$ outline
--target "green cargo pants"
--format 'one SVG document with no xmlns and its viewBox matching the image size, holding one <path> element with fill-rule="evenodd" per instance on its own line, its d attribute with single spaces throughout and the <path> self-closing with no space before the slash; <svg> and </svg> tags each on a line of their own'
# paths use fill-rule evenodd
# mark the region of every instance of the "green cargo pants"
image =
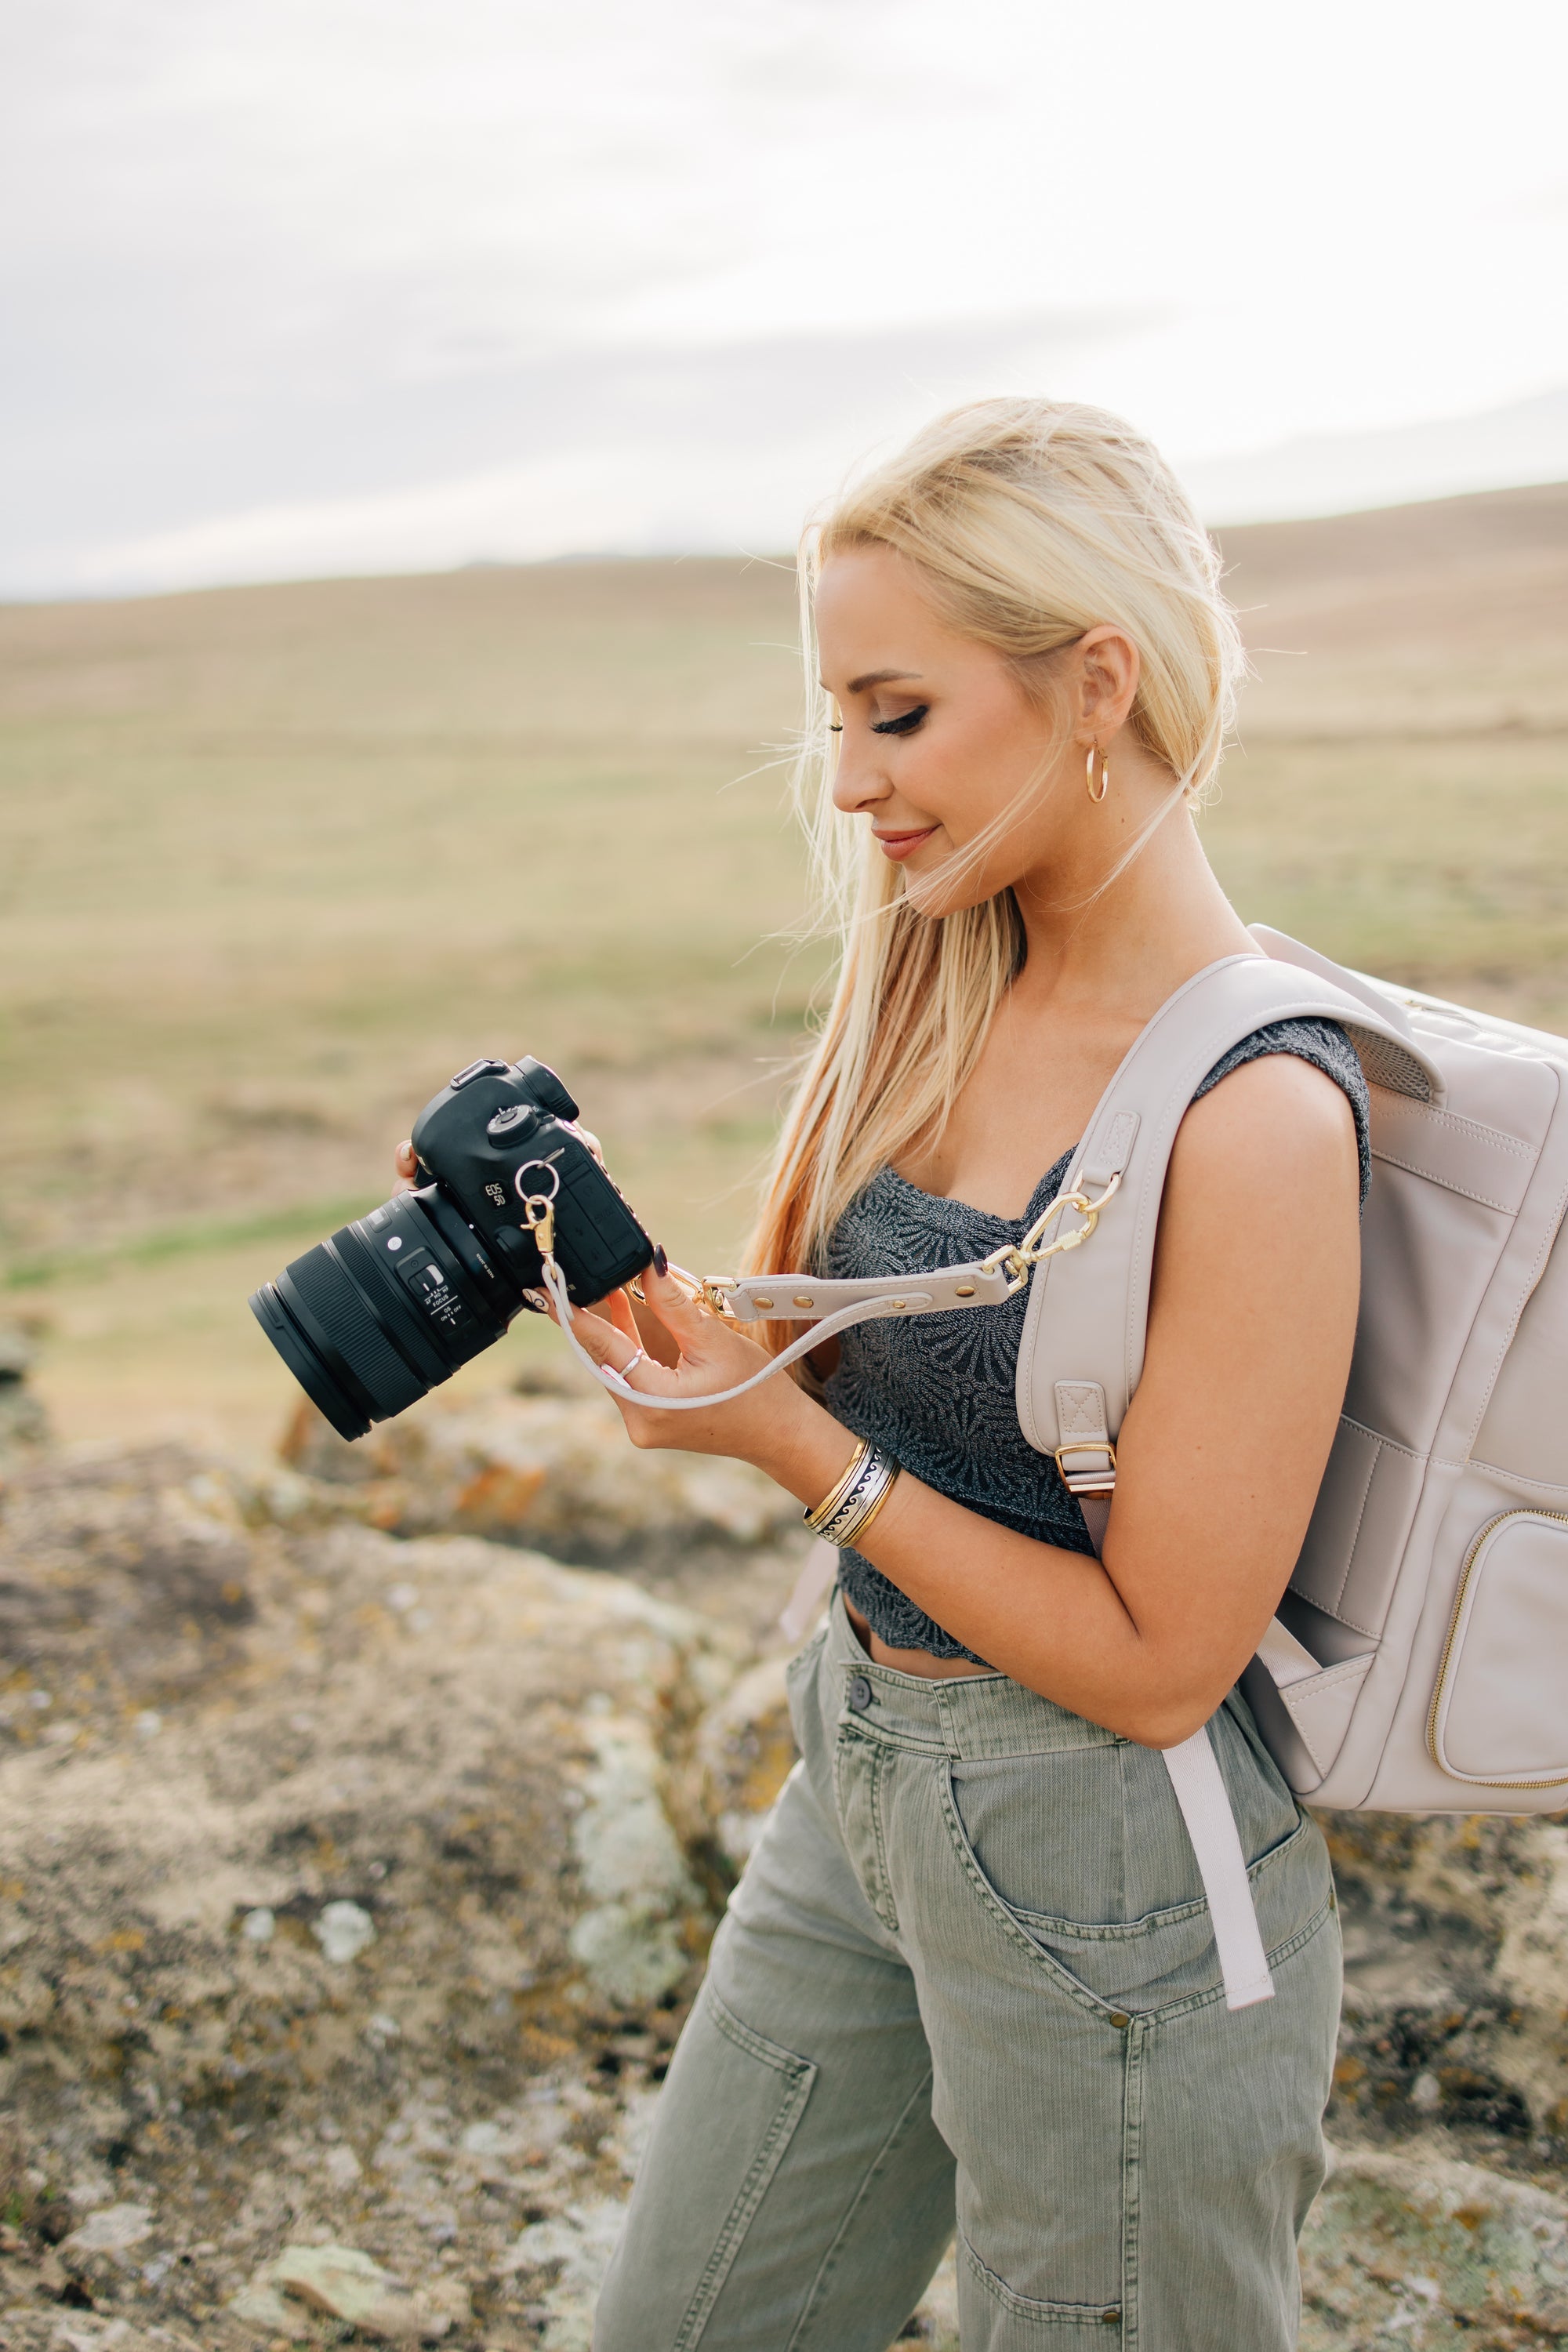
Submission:
<svg viewBox="0 0 1568 2352">
<path fill-rule="evenodd" d="M 672 2063 L 595 2324 L 597 2352 L 884 2352 L 918 2301 L 956 2226 L 963 2352 L 1289 2352 L 1299 2322 L 1296 2236 L 1323 2173 L 1321 2120 L 1329 2090 L 1342 1983 L 1327 1850 L 1274 1769 L 1238 1696 L 1210 1726 L 1247 1856 L 1277 1998 L 1228 2012 L 1196 1867 L 1163 1760 L 998 1675 L 927 1682 L 871 1663 L 836 1599 L 828 1624 L 791 1667 L 792 1706 L 801 1754 L 715 1938 L 708 1976 Z"/>
</svg>

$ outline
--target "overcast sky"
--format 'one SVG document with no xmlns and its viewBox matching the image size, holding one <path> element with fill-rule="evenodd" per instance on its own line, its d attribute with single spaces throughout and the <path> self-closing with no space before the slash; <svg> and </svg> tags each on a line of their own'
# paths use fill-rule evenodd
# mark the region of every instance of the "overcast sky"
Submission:
<svg viewBox="0 0 1568 2352">
<path fill-rule="evenodd" d="M 0 280 L 7 327 L 0 402 L 0 592 L 54 594 L 605 550 L 779 547 L 854 459 L 957 397 L 1024 387 L 1102 402 L 1135 418 L 1183 465 L 1215 520 L 1568 474 L 1567 10 L 1560 1 L 1121 0 L 1110 10 L 1037 0 L 5 0 L 0 11 Z"/>
</svg>

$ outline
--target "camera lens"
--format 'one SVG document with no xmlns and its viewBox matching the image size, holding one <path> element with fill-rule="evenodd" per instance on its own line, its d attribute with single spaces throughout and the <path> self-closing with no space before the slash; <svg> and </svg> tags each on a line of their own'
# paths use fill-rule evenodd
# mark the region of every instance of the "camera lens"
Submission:
<svg viewBox="0 0 1568 2352">
<path fill-rule="evenodd" d="M 486 1285 L 500 1287 L 495 1269 L 465 1233 L 461 1254 L 416 1194 L 403 1194 L 342 1229 L 297 1259 L 249 1299 L 252 1312 L 293 1375 L 341 1436 L 352 1440 L 415 1402 L 501 1336 L 518 1301 L 482 1295 Z"/>
</svg>

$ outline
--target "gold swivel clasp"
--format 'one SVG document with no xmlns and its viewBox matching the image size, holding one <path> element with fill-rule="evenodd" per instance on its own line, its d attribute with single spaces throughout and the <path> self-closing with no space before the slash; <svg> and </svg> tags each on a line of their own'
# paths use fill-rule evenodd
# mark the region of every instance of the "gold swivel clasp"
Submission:
<svg viewBox="0 0 1568 2352">
<path fill-rule="evenodd" d="M 980 1263 L 984 1272 L 1005 1271 L 1009 1276 L 1009 1296 L 1025 1286 L 1034 1266 L 1047 1258 L 1079 1247 L 1095 1233 L 1100 1212 L 1119 1190 L 1121 1180 L 1120 1172 L 1113 1175 L 1098 1199 L 1091 1202 L 1085 1193 L 1078 1191 L 1057 1196 L 1017 1244 L 1005 1245 Z M 1083 1223 L 1047 1244 L 1042 1237 L 1051 1220 L 1070 1207 L 1083 1218 Z"/>
</svg>

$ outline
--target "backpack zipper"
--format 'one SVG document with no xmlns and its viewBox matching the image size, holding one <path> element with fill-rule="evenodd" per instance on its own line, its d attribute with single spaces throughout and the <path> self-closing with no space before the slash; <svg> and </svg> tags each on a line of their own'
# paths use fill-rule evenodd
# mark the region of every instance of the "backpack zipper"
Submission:
<svg viewBox="0 0 1568 2352">
<path fill-rule="evenodd" d="M 1472 1540 L 1466 1553 L 1427 1719 L 1426 1743 L 1434 1762 L 1449 1777 L 1474 1786 L 1526 1790 L 1568 1785 L 1568 1773 L 1525 1780 L 1472 1778 L 1450 1772 L 1438 1755 L 1436 1742 L 1437 1722 L 1470 1580 L 1481 1548 L 1490 1535 L 1508 1521 L 1516 1518 L 1543 1519 L 1568 1527 L 1568 1513 L 1532 1508 L 1520 1508 L 1500 1513 L 1484 1525 Z"/>
</svg>

